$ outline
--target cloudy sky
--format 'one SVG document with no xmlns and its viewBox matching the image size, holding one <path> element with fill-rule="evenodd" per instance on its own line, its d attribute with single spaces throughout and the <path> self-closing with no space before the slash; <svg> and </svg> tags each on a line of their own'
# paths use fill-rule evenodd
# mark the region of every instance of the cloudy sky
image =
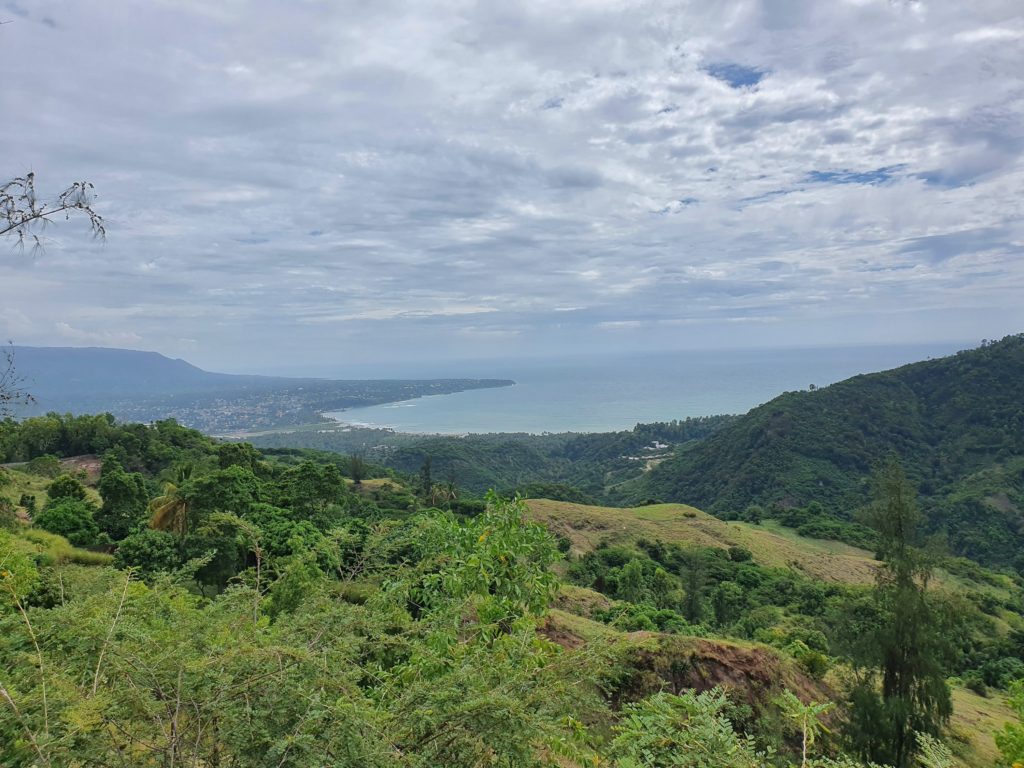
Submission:
<svg viewBox="0 0 1024 768">
<path fill-rule="evenodd" d="M 875 0 L 712 2 L 291 0 L 0 0 L 0 112 L 4 117 L 0 177 L 32 171 L 50 195 L 77 178 L 95 182 L 109 234 L 105 244 L 92 243 L 82 222 L 61 222 L 48 230 L 44 253 L 19 253 L 0 243 L 0 334 L 23 344 L 119 346 L 155 350 L 219 370 L 341 373 L 346 362 L 465 359 L 605 350 L 971 340 L 1024 330 L 1024 8 L 1018 0 Z"/>
</svg>

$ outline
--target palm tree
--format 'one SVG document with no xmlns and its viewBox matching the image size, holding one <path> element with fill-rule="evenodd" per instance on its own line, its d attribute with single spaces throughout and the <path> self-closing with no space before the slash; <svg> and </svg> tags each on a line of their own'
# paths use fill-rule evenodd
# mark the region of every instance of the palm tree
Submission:
<svg viewBox="0 0 1024 768">
<path fill-rule="evenodd" d="M 193 464 L 185 464 L 177 467 L 174 474 L 174 480 L 165 482 L 163 488 L 163 495 L 154 498 L 149 505 L 149 510 L 151 514 L 150 527 L 157 530 L 168 531 L 184 536 L 188 529 L 190 505 L 190 500 L 182 492 L 182 485 L 191 477 L 193 470 Z"/>
</svg>

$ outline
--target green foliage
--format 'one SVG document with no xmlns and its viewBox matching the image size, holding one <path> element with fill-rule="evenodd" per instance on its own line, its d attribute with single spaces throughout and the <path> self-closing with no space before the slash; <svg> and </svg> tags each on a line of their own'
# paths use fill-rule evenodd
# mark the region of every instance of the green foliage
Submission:
<svg viewBox="0 0 1024 768">
<path fill-rule="evenodd" d="M 104 460 L 98 487 L 103 503 L 95 518 L 100 530 L 116 541 L 124 538 L 144 520 L 148 499 L 148 494 L 142 474 L 125 472 L 120 462 L 112 453 L 108 453 Z"/>
<path fill-rule="evenodd" d="M 29 473 L 45 477 L 53 478 L 60 474 L 61 470 L 60 460 L 57 456 L 51 455 L 42 455 L 34 458 L 28 462 L 25 468 Z"/>
<path fill-rule="evenodd" d="M 249 443 L 240 443 L 228 442 L 217 447 L 216 451 L 220 469 L 226 469 L 233 466 L 238 466 L 256 474 L 260 469 L 261 454 Z"/>
<path fill-rule="evenodd" d="M 67 538 L 70 543 L 76 546 L 89 546 L 96 543 L 100 531 L 94 518 L 95 508 L 87 502 L 67 497 L 59 497 L 55 500 L 51 500 L 40 514 L 35 517 L 34 525 L 42 529 Z"/>
<path fill-rule="evenodd" d="M 58 499 L 67 499 L 83 501 L 88 497 L 85 488 L 79 480 L 73 476 L 65 473 L 60 475 L 48 486 L 47 491 L 48 498 L 52 501 Z"/>
<path fill-rule="evenodd" d="M 339 507 L 350 497 L 346 484 L 338 467 L 332 464 L 322 465 L 307 460 L 299 465 L 285 471 L 278 482 L 278 499 L 280 504 L 293 510 L 299 515 L 310 520 L 322 528 L 328 528 L 340 521 L 345 514 Z"/>
<path fill-rule="evenodd" d="M 175 536 L 167 532 L 148 529 L 142 529 L 129 535 L 119 543 L 114 556 L 114 564 L 121 569 L 132 568 L 142 578 L 148 581 L 160 573 L 169 573 L 184 565 L 180 544 Z"/>
<path fill-rule="evenodd" d="M 18 601 L 28 594 L 36 585 L 40 578 L 34 555 L 34 550 L 24 541 L 4 530 L 0 530 L 0 616 L 16 609 Z"/>
<path fill-rule="evenodd" d="M 920 519 L 913 492 L 899 465 L 892 460 L 876 475 L 877 499 L 869 518 L 879 535 L 878 552 L 883 561 L 874 593 L 874 614 L 865 625 L 850 626 L 854 663 L 865 673 L 851 691 L 850 745 L 865 758 L 903 768 L 910 765 L 917 748 L 916 733 L 936 734 L 952 713 L 949 689 L 945 679 L 954 660 L 955 640 L 960 619 L 927 589 L 932 569 L 925 555 L 913 546 L 918 540 L 917 526 Z"/>
<path fill-rule="evenodd" d="M 703 693 L 687 692 L 679 696 L 662 692 L 625 707 L 623 719 L 614 729 L 616 734 L 609 747 L 608 754 L 618 768 L 659 768 L 682 767 L 705 768 L 754 768 L 762 763 L 751 740 L 738 735 L 724 713 L 727 703 L 724 693 L 717 689 Z"/>
<path fill-rule="evenodd" d="M 805 704 L 789 690 L 783 692 L 776 702 L 780 707 L 785 719 L 801 738 L 801 766 L 807 766 L 809 753 L 820 733 L 828 731 L 823 722 L 822 717 L 834 707 L 833 702 L 810 702 Z"/>
<path fill-rule="evenodd" d="M 544 527 L 525 520 L 525 507 L 519 500 L 508 501 L 491 494 L 485 512 L 462 525 L 449 517 L 437 518 L 428 529 L 428 542 L 439 554 L 436 571 L 425 575 L 416 596 L 417 602 L 428 610 L 443 601 L 463 599 L 471 595 L 476 596 L 476 608 L 482 632 L 507 632 L 518 619 L 543 616 L 557 589 L 557 581 L 549 568 L 558 558 L 556 543 Z"/>
<path fill-rule="evenodd" d="M 853 511 L 869 503 L 872 491 L 866 479 L 876 459 L 895 451 L 923 492 L 929 528 L 946 528 L 951 550 L 989 564 L 1010 565 L 1024 545 L 1024 534 L 1015 522 L 1024 502 L 1024 335 L 1016 335 L 973 350 L 880 373 L 855 377 L 813 392 L 788 392 L 732 421 L 697 444 L 678 449 L 630 489 L 630 500 L 657 497 L 691 504 L 728 517 L 753 505 L 801 508 L 816 500 L 848 522 Z M 808 535 L 835 537 L 855 543 L 864 532 L 829 524 L 805 530 Z"/>
<path fill-rule="evenodd" d="M 1024 762 L 1024 678 L 1011 683 L 1009 693 L 1008 702 L 1018 718 L 1018 723 L 1006 723 L 1001 732 L 995 733 L 995 740 L 1005 764 L 1014 765 Z"/>
</svg>

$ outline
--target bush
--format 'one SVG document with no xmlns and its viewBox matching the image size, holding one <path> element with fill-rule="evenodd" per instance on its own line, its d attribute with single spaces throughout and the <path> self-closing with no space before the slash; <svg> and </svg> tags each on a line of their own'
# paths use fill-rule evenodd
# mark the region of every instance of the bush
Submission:
<svg viewBox="0 0 1024 768">
<path fill-rule="evenodd" d="M 988 696 L 988 690 L 984 679 L 978 670 L 968 670 L 963 677 L 963 682 L 966 688 L 982 696 Z"/>
<path fill-rule="evenodd" d="M 60 459 L 56 456 L 50 455 L 44 455 L 35 458 L 29 461 L 26 466 L 26 472 L 40 476 L 54 478 L 61 473 Z"/>
<path fill-rule="evenodd" d="M 0 497 L 0 529 L 13 530 L 17 525 L 17 519 L 15 507 L 9 500 Z"/>
<path fill-rule="evenodd" d="M 85 488 L 78 479 L 69 474 L 65 473 L 58 476 L 50 485 L 47 490 L 50 501 L 61 499 L 69 499 L 83 501 L 87 496 Z"/>
<path fill-rule="evenodd" d="M 744 562 L 752 560 L 752 553 L 750 550 L 740 546 L 730 546 L 728 549 L 728 556 L 731 561 L 736 562 Z"/>
<path fill-rule="evenodd" d="M 76 546 L 87 546 L 95 543 L 99 534 L 99 530 L 93 518 L 93 509 L 87 502 L 66 498 L 47 505 L 43 512 L 36 516 L 34 523 L 37 527 L 47 531 L 67 538 L 70 543 Z"/>
<path fill-rule="evenodd" d="M 182 566 L 181 551 L 175 536 L 167 532 L 148 529 L 144 529 L 130 535 L 119 543 L 114 556 L 115 566 L 122 569 L 130 567 L 136 568 L 142 578 L 148 579 L 159 572 L 170 572 Z"/>
</svg>

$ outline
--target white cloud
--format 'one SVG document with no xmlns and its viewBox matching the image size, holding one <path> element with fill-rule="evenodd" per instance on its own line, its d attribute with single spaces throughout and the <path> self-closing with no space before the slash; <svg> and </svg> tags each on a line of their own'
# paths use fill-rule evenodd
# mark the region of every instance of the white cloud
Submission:
<svg viewBox="0 0 1024 768">
<path fill-rule="evenodd" d="M 992 337 L 1024 326 L 1024 259 L 1019 191 L 1024 181 L 1024 82 L 1020 66 L 1023 25 L 1012 3 L 989 0 L 969 4 L 764 2 L 681 6 L 661 0 L 634 2 L 380 3 L 289 4 L 244 0 L 223 3 L 38 0 L 0 31 L 0 63 L 7 75 L 0 112 L 19 116 L 5 140 L 3 176 L 34 169 L 47 191 L 79 177 L 96 181 L 110 233 L 107 245 L 92 244 L 74 221 L 50 228 L 46 253 L 34 259 L 0 254 L 0 330 L 25 343 L 123 343 L 171 351 L 196 338 L 194 360 L 212 366 L 259 367 L 268 354 L 295 368 L 329 350 L 350 359 L 389 354 L 464 356 L 489 339 L 508 352 L 605 347 L 619 337 L 605 330 L 642 322 L 649 344 L 750 344 L 749 319 L 772 318 L 773 340 L 792 343 L 824 327 L 839 341 L 895 340 L 888 313 L 917 317 L 907 334 L 948 334 L 952 325 L 930 321 L 933 308 L 946 306 L 963 336 Z"/>
</svg>

